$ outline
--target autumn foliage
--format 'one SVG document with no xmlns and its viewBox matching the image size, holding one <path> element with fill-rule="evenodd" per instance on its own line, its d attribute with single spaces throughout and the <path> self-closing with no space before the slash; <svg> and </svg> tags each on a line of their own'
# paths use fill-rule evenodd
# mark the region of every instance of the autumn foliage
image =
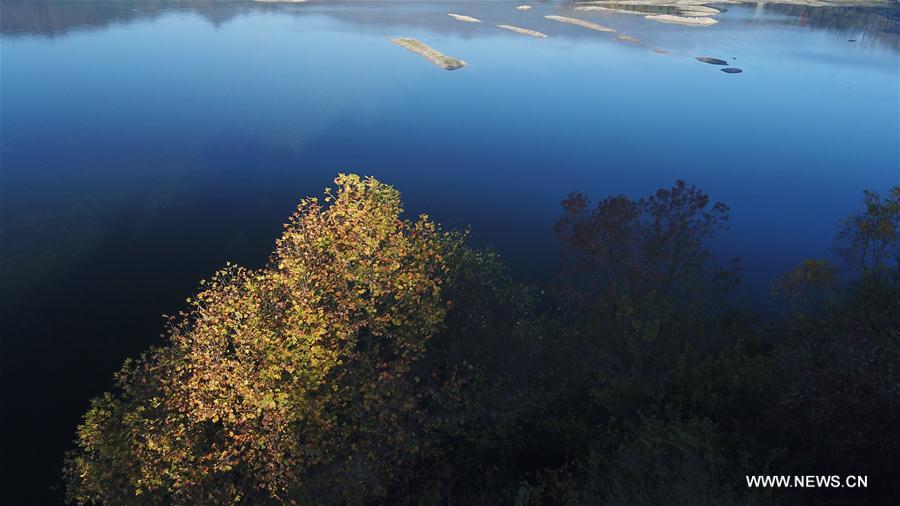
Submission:
<svg viewBox="0 0 900 506">
<path fill-rule="evenodd" d="M 413 222 L 401 219 L 399 192 L 375 180 L 341 175 L 323 199 L 304 199 L 279 239 L 268 267 L 254 271 L 230 265 L 215 275 L 189 303 L 189 310 L 171 321 L 167 344 L 127 363 L 115 378 L 121 393 L 96 399 L 79 430 L 79 449 L 67 461 L 72 499 L 113 503 L 159 502 L 166 498 L 183 503 L 222 503 L 267 500 L 290 502 L 329 493 L 353 500 L 385 494 L 384 483 L 407 469 L 430 445 L 430 413 L 452 403 L 455 378 L 421 363 L 428 342 L 440 329 L 451 303 L 441 296 L 447 269 L 445 254 L 456 240 L 424 216 Z"/>
<path fill-rule="evenodd" d="M 257 270 L 228 265 L 203 284 L 184 312 L 169 320 L 165 343 L 126 363 L 116 375 L 116 390 L 92 401 L 64 467 L 68 499 L 75 503 L 138 504 L 804 504 L 831 497 L 814 490 L 747 490 L 742 479 L 748 474 L 864 474 L 887 481 L 897 470 L 900 351 L 900 188 L 885 198 L 867 192 L 863 212 L 846 220 L 836 243 L 848 268 L 810 259 L 775 283 L 777 321 L 760 318 L 731 301 L 740 270 L 737 261 L 718 262 L 708 245 L 727 224 L 728 207 L 681 181 L 646 198 L 608 197 L 593 206 L 585 195 L 571 194 L 555 231 L 564 249 L 560 277 L 545 290 L 514 281 L 494 252 L 469 247 L 465 233 L 445 231 L 426 216 L 405 220 L 398 191 L 374 179 L 341 174 L 323 197 L 303 200 L 285 228 L 266 267 Z M 840 497 L 852 504 L 888 498 L 893 490 L 874 487 L 860 495 Z"/>
</svg>

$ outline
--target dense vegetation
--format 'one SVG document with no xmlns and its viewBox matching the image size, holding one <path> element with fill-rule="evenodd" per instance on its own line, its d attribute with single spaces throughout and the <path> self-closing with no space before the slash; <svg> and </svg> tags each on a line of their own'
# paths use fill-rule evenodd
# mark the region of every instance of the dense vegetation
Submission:
<svg viewBox="0 0 900 506">
<path fill-rule="evenodd" d="M 811 259 L 776 281 L 772 306 L 778 315 L 758 315 L 728 302 L 738 281 L 739 263 L 720 264 L 706 245 L 727 224 L 728 208 L 682 182 L 639 201 L 613 196 L 593 205 L 581 194 L 570 195 L 555 231 L 565 251 L 558 281 L 543 290 L 513 280 L 494 253 L 469 247 L 464 233 L 443 230 L 426 216 L 404 220 L 398 191 L 374 179 L 342 175 L 322 199 L 305 199 L 287 225 L 266 268 L 250 270 L 230 265 L 203 284 L 185 312 L 171 319 L 165 344 L 127 362 L 116 376 L 117 391 L 93 400 L 64 467 L 69 500 L 80 503 L 151 504 L 798 504 L 836 498 L 852 505 L 887 501 L 897 490 L 900 408 L 900 187 L 885 197 L 866 192 L 863 212 L 846 220 L 835 241 L 845 265 Z M 744 475 L 868 475 L 868 489 L 748 489 Z"/>
</svg>

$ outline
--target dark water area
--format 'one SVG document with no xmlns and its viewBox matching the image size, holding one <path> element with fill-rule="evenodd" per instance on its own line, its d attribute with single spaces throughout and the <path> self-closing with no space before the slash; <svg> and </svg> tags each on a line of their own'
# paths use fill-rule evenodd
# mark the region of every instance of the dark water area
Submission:
<svg viewBox="0 0 900 506">
<path fill-rule="evenodd" d="M 426 212 L 449 227 L 470 227 L 476 242 L 494 245 L 517 273 L 540 282 L 553 274 L 558 256 L 552 226 L 561 214 L 560 201 L 574 189 L 598 198 L 617 193 L 639 198 L 682 178 L 731 206 L 731 228 L 715 246 L 721 256 L 742 258 L 745 297 L 761 297 L 773 277 L 806 258 L 830 256 L 831 239 L 840 219 L 857 210 L 863 189 L 883 191 L 900 182 L 900 47 L 895 9 L 724 5 L 716 26 L 698 28 L 654 23 L 630 14 L 572 12 L 572 2 L 542 2 L 522 13 L 510 2 L 312 2 L 301 5 L 264 5 L 251 2 L 3 2 L 0 23 L 0 286 L 5 480 L 9 504 L 45 504 L 59 501 L 58 470 L 89 399 L 107 390 L 122 360 L 160 342 L 164 314 L 175 314 L 200 281 L 229 261 L 253 267 L 263 265 L 285 220 L 302 197 L 320 193 L 340 171 L 372 175 L 400 189 L 409 215 Z M 447 73 L 388 41 L 394 37 L 415 37 L 469 65 Z M 641 39 L 641 44 L 543 18 L 550 14 L 578 16 Z M 695 60 L 696 55 L 721 58 L 744 71 L 732 76 Z M 550 36 L 539 40 L 493 28 L 502 22 L 539 30 Z M 466 24 L 448 18 L 447 12 L 473 15 L 486 23 Z"/>
</svg>

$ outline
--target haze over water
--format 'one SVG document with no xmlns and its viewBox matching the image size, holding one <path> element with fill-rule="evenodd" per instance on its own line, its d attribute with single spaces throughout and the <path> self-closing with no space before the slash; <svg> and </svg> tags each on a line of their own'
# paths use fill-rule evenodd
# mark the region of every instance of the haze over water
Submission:
<svg viewBox="0 0 900 506">
<path fill-rule="evenodd" d="M 639 198 L 682 178 L 731 206 L 731 228 L 716 247 L 722 259 L 741 256 L 747 297 L 766 292 L 771 278 L 809 257 L 827 257 L 838 220 L 856 210 L 864 189 L 883 191 L 900 183 L 900 43 L 893 18 L 872 10 L 740 5 L 721 6 L 717 26 L 697 27 L 658 24 L 630 14 L 573 12 L 571 2 L 536 2 L 530 11 L 515 11 L 516 2 L 313 2 L 301 5 L 258 5 L 247 2 L 3 2 L 0 42 L 0 229 L 4 396 L 7 433 L 19 434 L 4 453 L 15 457 L 19 476 L 36 495 L 56 484 L 62 457 L 87 399 L 102 392 L 122 360 L 159 341 L 163 313 L 175 314 L 200 281 L 228 261 L 262 266 L 284 221 L 302 197 L 319 193 L 339 171 L 372 175 L 399 188 L 410 215 L 426 212 L 449 227 L 471 227 L 475 241 L 495 246 L 516 272 L 547 280 L 557 264 L 552 226 L 561 213 L 559 202 L 575 189 L 598 198 L 620 193 Z M 389 42 L 395 37 L 413 37 L 469 64 L 450 73 Z M 552 14 L 584 18 L 640 39 L 641 44 L 543 18 Z M 697 55 L 721 58 L 744 71 L 732 76 L 694 59 Z M 495 28 L 505 23 L 545 32 L 549 38 L 537 39 Z M 472 25 L 449 19 L 448 11 L 474 16 L 485 22 Z M 35 386 L 26 391 L 15 386 L 24 380 Z"/>
</svg>

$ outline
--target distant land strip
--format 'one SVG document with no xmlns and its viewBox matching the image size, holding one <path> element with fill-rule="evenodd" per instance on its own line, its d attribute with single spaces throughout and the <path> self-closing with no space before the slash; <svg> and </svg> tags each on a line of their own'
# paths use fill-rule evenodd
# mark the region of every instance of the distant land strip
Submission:
<svg viewBox="0 0 900 506">
<path fill-rule="evenodd" d="M 446 70 L 455 70 L 465 66 L 466 62 L 462 60 L 445 55 L 418 40 L 410 38 L 397 38 L 390 41 L 419 55 L 424 57 L 436 65 Z"/>
<path fill-rule="evenodd" d="M 579 5 L 575 7 L 575 10 L 584 11 L 605 11 L 621 13 L 630 14 L 641 15 L 645 14 L 645 12 L 633 10 L 618 8 L 600 6 L 592 5 Z"/>
<path fill-rule="evenodd" d="M 548 36 L 541 32 L 536 31 L 514 26 L 510 25 L 497 25 L 499 28 L 530 36 L 538 38 L 545 38 Z"/>
<path fill-rule="evenodd" d="M 560 22 L 574 25 L 602 32 L 615 32 L 616 30 L 596 23 L 576 18 L 553 15 L 546 15 L 546 19 L 554 20 Z"/>
<path fill-rule="evenodd" d="M 483 22 L 479 19 L 469 16 L 452 13 L 448 13 L 448 16 L 459 21 L 467 22 L 472 23 L 480 23 Z"/>
<path fill-rule="evenodd" d="M 645 19 L 664 23 L 677 24 L 692 26 L 709 26 L 718 23 L 718 21 L 709 17 L 687 17 L 664 14 L 662 15 L 649 15 L 645 16 Z"/>
</svg>

